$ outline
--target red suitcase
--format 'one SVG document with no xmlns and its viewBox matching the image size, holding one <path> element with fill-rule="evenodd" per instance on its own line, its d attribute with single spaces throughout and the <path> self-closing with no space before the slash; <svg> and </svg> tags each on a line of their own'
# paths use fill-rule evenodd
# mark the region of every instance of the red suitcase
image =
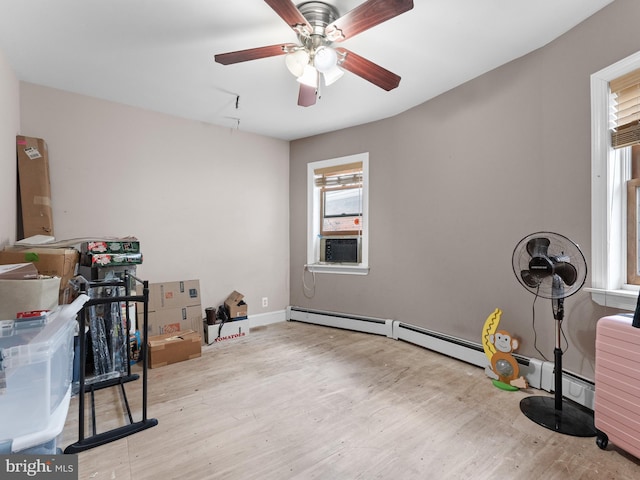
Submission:
<svg viewBox="0 0 640 480">
<path fill-rule="evenodd" d="M 633 316 L 620 314 L 601 318 L 597 323 L 596 332 L 595 394 L 594 411 L 594 421 L 597 432 L 596 444 L 604 450 L 609 441 L 637 457 L 640 457 L 640 329 L 632 325 Z"/>
</svg>

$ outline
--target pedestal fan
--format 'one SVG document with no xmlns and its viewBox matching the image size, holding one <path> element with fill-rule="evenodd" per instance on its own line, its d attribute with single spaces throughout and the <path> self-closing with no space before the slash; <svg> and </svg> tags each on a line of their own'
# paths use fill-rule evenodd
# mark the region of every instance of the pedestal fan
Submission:
<svg viewBox="0 0 640 480">
<path fill-rule="evenodd" d="M 564 299 L 576 293 L 584 284 L 587 272 L 586 261 L 579 247 L 565 236 L 551 232 L 537 232 L 524 237 L 516 246 L 513 252 L 512 263 L 515 276 L 525 288 L 536 296 L 551 299 L 553 313 L 556 325 L 556 337 L 554 353 L 554 398 L 543 396 L 535 396 L 524 398 L 520 404 L 520 409 L 529 419 L 551 430 L 573 436 L 587 437 L 596 435 L 592 414 L 563 399 L 562 390 L 562 350 L 561 346 L 562 324 L 564 317 Z"/>
</svg>

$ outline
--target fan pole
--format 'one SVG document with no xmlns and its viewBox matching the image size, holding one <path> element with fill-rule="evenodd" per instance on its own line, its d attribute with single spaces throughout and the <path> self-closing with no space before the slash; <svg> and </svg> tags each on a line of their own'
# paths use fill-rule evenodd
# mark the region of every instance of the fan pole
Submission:
<svg viewBox="0 0 640 480">
<path fill-rule="evenodd" d="M 562 398 L 562 358 L 563 354 L 561 346 L 561 323 L 564 317 L 564 298 L 560 298 L 556 300 L 552 300 L 554 303 L 553 307 L 556 326 L 556 339 L 554 353 L 554 369 L 555 391 L 555 409 L 559 411 L 562 410 L 563 401 Z"/>
<path fill-rule="evenodd" d="M 561 325 L 564 315 L 564 297 L 551 299 L 554 317 L 556 324 L 556 343 L 554 351 L 554 398 L 543 396 L 533 396 L 522 399 L 520 403 L 520 409 L 529 419 L 544 427 L 557 432 L 573 436 L 587 437 L 596 436 L 593 418 L 593 414 L 577 405 L 563 400 L 562 387 L 562 370 Z"/>
</svg>

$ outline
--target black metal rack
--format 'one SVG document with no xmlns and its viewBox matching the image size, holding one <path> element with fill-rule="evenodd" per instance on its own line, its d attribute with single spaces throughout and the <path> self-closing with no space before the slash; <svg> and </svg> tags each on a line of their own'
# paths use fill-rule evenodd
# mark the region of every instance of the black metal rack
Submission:
<svg viewBox="0 0 640 480">
<path fill-rule="evenodd" d="M 86 302 L 83 308 L 79 313 L 79 348 L 80 364 L 79 373 L 79 412 L 78 441 L 70 445 L 64 450 L 64 454 L 73 454 L 111 442 L 152 427 L 158 424 L 157 418 L 147 418 L 147 380 L 148 360 L 146 351 L 148 333 L 148 300 L 149 296 L 148 281 L 143 281 L 125 271 L 122 280 L 87 282 L 82 284 L 80 289 L 82 293 L 87 293 L 88 289 L 98 287 L 124 287 L 125 295 L 101 298 L 92 298 Z M 134 302 L 143 304 L 143 318 L 141 348 L 142 372 L 142 417 L 140 421 L 134 422 L 124 386 L 125 383 L 139 379 L 140 375 L 131 373 L 130 356 L 128 344 L 126 350 L 126 371 L 116 377 L 87 382 L 85 367 L 86 355 L 86 332 L 85 332 L 87 313 L 92 306 L 110 304 L 115 302 L 126 302 L 126 331 L 129 332 L 131 324 L 129 305 Z M 99 390 L 119 385 L 127 415 L 128 424 L 97 434 L 95 407 L 95 392 Z M 89 392 L 91 399 L 92 435 L 85 436 L 85 396 Z M 131 279 L 143 286 L 142 295 L 132 295 L 131 290 Z"/>
</svg>

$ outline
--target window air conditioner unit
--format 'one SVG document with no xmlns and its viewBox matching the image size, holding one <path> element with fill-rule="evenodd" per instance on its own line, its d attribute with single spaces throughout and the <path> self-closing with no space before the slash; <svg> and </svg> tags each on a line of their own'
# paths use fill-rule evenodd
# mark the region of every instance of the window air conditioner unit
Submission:
<svg viewBox="0 0 640 480">
<path fill-rule="evenodd" d="M 361 237 L 357 236 L 334 236 L 330 237 L 322 237 L 320 244 L 320 261 L 326 263 L 348 263 L 357 264 L 361 263 Z"/>
</svg>

